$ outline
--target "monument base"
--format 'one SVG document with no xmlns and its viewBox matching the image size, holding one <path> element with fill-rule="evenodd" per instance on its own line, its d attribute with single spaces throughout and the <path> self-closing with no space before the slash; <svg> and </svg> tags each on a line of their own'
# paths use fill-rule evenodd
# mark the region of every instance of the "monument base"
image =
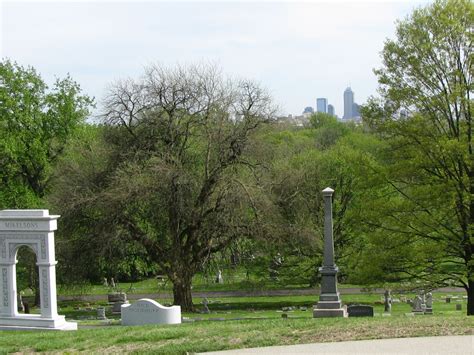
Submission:
<svg viewBox="0 0 474 355">
<path fill-rule="evenodd" d="M 77 323 L 73 322 L 66 322 L 64 316 L 58 316 L 55 318 L 43 318 L 39 315 L 29 314 L 25 315 L 23 314 L 19 314 L 14 317 L 0 316 L 0 330 L 77 330 Z"/>
<path fill-rule="evenodd" d="M 337 317 L 347 317 L 347 312 L 345 308 L 333 309 L 322 309 L 314 308 L 313 311 L 313 318 Z"/>
</svg>

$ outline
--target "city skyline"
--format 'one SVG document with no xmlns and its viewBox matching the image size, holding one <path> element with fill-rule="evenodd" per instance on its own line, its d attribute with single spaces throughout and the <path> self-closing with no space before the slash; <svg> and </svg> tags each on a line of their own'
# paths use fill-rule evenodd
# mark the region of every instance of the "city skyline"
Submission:
<svg viewBox="0 0 474 355">
<path fill-rule="evenodd" d="M 368 2 L 349 1 L 273 2 L 228 1 L 216 2 L 169 2 L 148 0 L 143 2 L 121 1 L 64 1 L 60 2 L 3 0 L 0 4 L 1 20 L 0 55 L 25 66 L 32 65 L 49 84 L 69 73 L 81 86 L 86 94 L 96 97 L 99 107 L 109 85 L 116 80 L 140 77 L 145 66 L 157 62 L 169 66 L 192 63 L 215 63 L 229 76 L 255 80 L 268 89 L 283 114 L 299 114 L 306 103 L 314 105 L 314 92 L 324 92 L 325 97 L 335 107 L 337 116 L 341 116 L 342 100 L 339 89 L 349 84 L 357 85 L 358 101 L 363 104 L 370 95 L 376 95 L 377 82 L 372 70 L 380 66 L 380 54 L 385 39 L 394 37 L 395 21 L 404 17 L 415 8 L 429 2 L 424 0 L 384 2 L 372 0 Z M 352 53 L 349 58 L 345 53 Z"/>
<path fill-rule="evenodd" d="M 343 95 L 343 114 L 344 115 L 340 116 L 336 114 L 335 106 L 329 102 L 327 98 L 321 97 L 316 98 L 316 105 L 314 110 L 312 106 L 306 106 L 302 113 L 303 115 L 309 113 L 318 112 L 327 113 L 337 117 L 341 119 L 348 120 L 360 117 L 360 113 L 359 111 L 360 105 L 355 102 L 355 93 L 350 86 L 344 90 Z M 293 116 L 298 116 L 297 114 Z"/>
</svg>

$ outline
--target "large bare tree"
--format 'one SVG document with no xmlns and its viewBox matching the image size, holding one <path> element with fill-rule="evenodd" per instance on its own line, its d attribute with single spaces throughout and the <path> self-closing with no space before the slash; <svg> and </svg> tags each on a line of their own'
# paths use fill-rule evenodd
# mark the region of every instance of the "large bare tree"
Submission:
<svg viewBox="0 0 474 355">
<path fill-rule="evenodd" d="M 217 68 L 211 65 L 195 65 L 185 67 L 167 68 L 160 66 L 149 66 L 141 78 L 118 81 L 110 86 L 105 102 L 104 123 L 109 126 L 107 140 L 112 148 L 114 169 L 107 187 L 101 194 L 102 203 L 108 212 L 103 221 L 110 224 L 106 231 L 138 241 L 146 248 L 148 256 L 159 265 L 173 283 L 174 302 L 186 311 L 193 310 L 191 291 L 192 277 L 211 254 L 224 248 L 236 238 L 250 234 L 254 218 L 251 189 L 247 186 L 255 163 L 244 157 L 250 136 L 259 125 L 272 119 L 275 111 L 269 95 L 252 81 L 226 79 Z"/>
</svg>

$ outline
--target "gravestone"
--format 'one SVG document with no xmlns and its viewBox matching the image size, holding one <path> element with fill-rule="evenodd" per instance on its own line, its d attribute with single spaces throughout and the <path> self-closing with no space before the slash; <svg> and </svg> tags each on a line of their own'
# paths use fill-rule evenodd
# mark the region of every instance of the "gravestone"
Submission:
<svg viewBox="0 0 474 355">
<path fill-rule="evenodd" d="M 105 308 L 103 307 L 98 307 L 97 310 L 97 319 L 102 320 L 106 320 L 107 318 L 106 319 Z"/>
<path fill-rule="evenodd" d="M 413 301 L 412 308 L 412 312 L 416 314 L 422 314 L 424 311 L 423 307 L 422 300 L 421 296 L 417 295 L 416 295 Z"/>
<path fill-rule="evenodd" d="M 17 298 L 18 308 L 18 312 L 23 312 L 23 313 L 25 312 L 25 308 L 23 302 L 22 297 L 20 293 L 18 293 Z"/>
<path fill-rule="evenodd" d="M 203 307 L 204 305 L 203 313 L 205 314 L 209 314 L 210 312 L 209 308 L 208 307 L 209 302 L 207 298 L 204 298 L 202 301 Z"/>
<path fill-rule="evenodd" d="M 216 283 L 221 284 L 223 284 L 224 283 L 222 275 L 222 271 L 220 270 L 218 270 L 218 272 L 216 276 Z"/>
<path fill-rule="evenodd" d="M 337 274 L 339 270 L 334 261 L 334 248 L 333 231 L 332 208 L 332 197 L 334 190 L 328 187 L 322 191 L 324 202 L 325 219 L 324 220 L 324 242 L 323 265 L 319 270 L 322 279 L 321 282 L 321 293 L 319 299 L 319 301 L 313 311 L 313 318 L 328 317 L 347 317 L 347 312 L 342 306 L 341 299 L 337 287 Z"/>
<path fill-rule="evenodd" d="M 420 292 L 420 296 L 422 301 L 421 302 L 421 306 L 424 313 L 426 309 L 426 305 L 425 294 L 424 290 L 422 290 Z"/>
<path fill-rule="evenodd" d="M 121 306 L 129 303 L 127 299 L 127 296 L 125 292 L 114 292 L 108 294 L 108 301 L 112 306 L 112 313 L 116 314 L 120 314 L 121 310 Z"/>
<path fill-rule="evenodd" d="M 133 325 L 156 324 L 181 324 L 181 306 L 176 306 L 166 307 L 151 299 L 140 299 L 135 303 L 122 305 L 121 315 L 122 325 Z"/>
<path fill-rule="evenodd" d="M 29 330 L 77 330 L 77 323 L 66 322 L 65 317 L 57 314 L 56 267 L 54 241 L 54 232 L 57 228 L 58 215 L 49 215 L 49 210 L 1 210 L 0 215 L 0 295 L 1 299 L 0 306 L 0 329 Z M 38 268 L 41 314 L 22 314 L 18 313 L 16 276 L 17 252 L 21 246 L 28 246 L 35 254 Z"/>
<path fill-rule="evenodd" d="M 456 309 L 457 311 L 461 311 L 462 309 L 462 304 L 456 304 Z"/>
<path fill-rule="evenodd" d="M 424 313 L 427 314 L 431 314 L 433 313 L 432 304 L 432 293 L 430 292 L 429 291 L 426 295 L 425 300 L 426 308 Z"/>
<path fill-rule="evenodd" d="M 385 290 L 384 295 L 384 312 L 390 313 L 391 312 L 392 300 L 390 292 L 390 290 Z"/>
<path fill-rule="evenodd" d="M 347 308 L 347 310 L 349 317 L 373 317 L 374 315 L 373 307 L 372 306 L 364 305 L 352 305 Z"/>
</svg>

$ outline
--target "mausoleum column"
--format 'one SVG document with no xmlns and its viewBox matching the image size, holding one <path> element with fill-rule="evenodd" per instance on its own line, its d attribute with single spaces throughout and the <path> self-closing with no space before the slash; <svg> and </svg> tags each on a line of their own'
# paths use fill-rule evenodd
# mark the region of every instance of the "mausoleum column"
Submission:
<svg viewBox="0 0 474 355">
<path fill-rule="evenodd" d="M 55 271 L 55 267 L 57 263 L 56 261 L 51 263 L 49 262 L 39 262 L 37 263 L 39 270 L 39 281 L 41 305 L 41 317 L 46 318 L 54 318 L 58 317 L 57 308 L 56 275 Z"/>
<path fill-rule="evenodd" d="M 6 262 L 4 261 L 0 262 L 0 293 L 1 297 L 0 304 L 0 315 L 10 317 L 14 317 L 18 314 L 17 307 L 17 297 L 16 274 L 16 260 Z"/>
</svg>

